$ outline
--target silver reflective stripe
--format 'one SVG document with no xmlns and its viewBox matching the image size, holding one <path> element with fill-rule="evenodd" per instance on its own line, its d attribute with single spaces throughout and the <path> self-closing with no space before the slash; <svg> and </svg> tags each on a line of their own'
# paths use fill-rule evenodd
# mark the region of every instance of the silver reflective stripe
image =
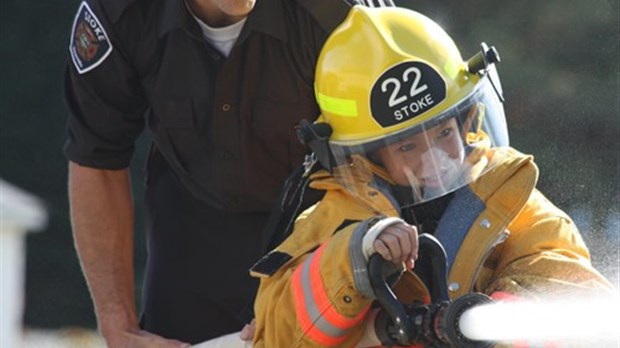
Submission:
<svg viewBox="0 0 620 348">
<path fill-rule="evenodd" d="M 310 274 L 310 265 L 314 262 L 320 262 L 320 260 L 316 259 L 316 251 L 304 262 L 301 274 L 301 283 L 304 296 L 304 300 L 308 316 L 313 325 L 313 327 L 332 337 L 344 336 L 351 329 L 341 329 L 333 325 L 322 316 L 322 313 L 331 306 L 326 306 L 321 312 L 319 309 L 312 293 L 312 288 Z"/>
<path fill-rule="evenodd" d="M 370 283 L 367 268 L 367 263 L 363 253 L 362 246 L 363 238 L 368 230 L 368 225 L 370 218 L 360 223 L 356 228 L 353 233 L 349 243 L 349 255 L 353 273 L 354 283 L 356 290 L 366 297 L 372 299 L 376 299 Z"/>
</svg>

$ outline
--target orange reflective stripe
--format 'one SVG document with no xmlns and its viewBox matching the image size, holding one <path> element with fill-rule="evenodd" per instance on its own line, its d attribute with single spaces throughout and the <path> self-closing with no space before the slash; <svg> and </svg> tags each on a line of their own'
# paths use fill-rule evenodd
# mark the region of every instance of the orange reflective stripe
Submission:
<svg viewBox="0 0 620 348">
<path fill-rule="evenodd" d="M 338 313 L 328 298 L 319 270 L 321 256 L 325 246 L 323 245 L 298 267 L 292 275 L 292 289 L 297 320 L 304 334 L 319 344 L 329 346 L 339 345 L 346 340 L 349 329 L 363 320 L 370 307 L 370 304 L 360 313 L 353 318 L 349 318 Z"/>
<path fill-rule="evenodd" d="M 322 280 L 320 272 L 320 259 L 324 250 L 325 244 L 323 244 L 320 248 L 316 250 L 315 254 L 311 261 L 310 268 L 310 279 L 312 286 L 312 293 L 316 304 L 323 316 L 333 325 L 341 329 L 347 329 L 354 326 L 360 322 L 365 316 L 370 307 L 370 304 L 356 316 L 352 318 L 349 318 L 338 313 L 329 299 Z"/>
<path fill-rule="evenodd" d="M 300 265 L 293 274 L 292 285 L 294 296 L 294 301 L 296 312 L 297 321 L 302 331 L 308 337 L 319 344 L 326 346 L 336 346 L 342 343 L 346 338 L 346 336 L 341 336 L 333 337 L 321 331 L 311 320 L 308 313 L 304 297 L 304 292 L 301 279 L 303 265 Z"/>
</svg>

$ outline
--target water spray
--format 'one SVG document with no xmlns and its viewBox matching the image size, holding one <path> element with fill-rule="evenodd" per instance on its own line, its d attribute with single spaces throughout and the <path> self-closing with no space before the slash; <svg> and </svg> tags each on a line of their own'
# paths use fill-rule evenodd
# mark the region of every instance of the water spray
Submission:
<svg viewBox="0 0 620 348">
<path fill-rule="evenodd" d="M 420 234 L 419 239 L 419 258 L 429 261 L 432 269 L 431 278 L 426 284 L 431 296 L 431 303 L 401 304 L 392 291 L 386 278 L 392 264 L 376 254 L 369 259 L 369 279 L 381 308 L 374 320 L 374 334 L 365 337 L 358 343 L 357 348 L 374 347 L 380 343 L 387 346 L 406 346 L 417 345 L 432 348 L 488 348 L 499 342 L 519 340 L 534 343 L 554 341 L 577 343 L 579 347 L 620 347 L 620 302 L 617 295 L 590 299 L 579 298 L 571 300 L 496 302 L 484 294 L 470 293 L 451 301 L 447 289 L 447 260 L 445 251 L 439 241 L 429 234 Z M 194 348 L 251 348 L 251 343 L 240 338 L 239 333 L 234 333 L 195 345 Z"/>
<path fill-rule="evenodd" d="M 596 347 L 608 346 L 618 345 L 620 338 L 620 302 L 617 297 L 607 296 L 601 296 L 594 299 L 589 298 L 569 299 L 550 299 L 543 301 L 530 301 L 526 300 L 511 302 L 497 302 L 491 305 L 483 305 L 472 308 L 463 313 L 459 320 L 459 328 L 466 337 L 473 339 L 503 341 L 525 340 L 531 342 L 557 341 L 579 343 L 579 346 Z"/>
<path fill-rule="evenodd" d="M 375 332 L 382 344 L 390 346 L 395 345 L 406 346 L 417 345 L 436 348 L 450 347 L 463 348 L 488 348 L 498 342 L 517 341 L 537 342 L 568 341 L 590 347 L 620 343 L 620 302 L 617 296 L 600 297 L 594 300 L 581 298 L 562 300 L 496 302 L 482 293 L 470 293 L 451 301 L 448 295 L 447 284 L 447 265 L 445 251 L 439 242 L 431 235 L 423 234 L 419 236 L 419 257 L 430 261 L 432 270 L 431 284 L 426 284 L 430 292 L 432 302 L 428 304 L 420 303 L 404 304 L 400 302 L 390 288 L 385 275 L 389 273 L 390 263 L 377 254 L 370 257 L 369 270 L 370 281 L 378 301 L 382 308 L 375 320 Z"/>
</svg>

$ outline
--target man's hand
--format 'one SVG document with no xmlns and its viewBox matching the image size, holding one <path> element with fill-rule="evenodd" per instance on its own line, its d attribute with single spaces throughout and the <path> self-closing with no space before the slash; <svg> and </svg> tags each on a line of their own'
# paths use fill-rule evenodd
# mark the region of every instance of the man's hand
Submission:
<svg viewBox="0 0 620 348">
<path fill-rule="evenodd" d="M 398 264 L 404 263 L 408 269 L 413 269 L 415 261 L 418 256 L 418 236 L 416 227 L 400 222 L 388 226 L 383 229 L 373 243 L 374 250 L 381 255 L 384 259 L 392 262 Z"/>
<path fill-rule="evenodd" d="M 189 347 L 189 344 L 174 340 L 169 340 L 138 329 L 134 295 L 133 240 L 134 236 L 133 203 L 128 169 L 118 170 L 106 170 L 86 167 L 70 162 L 69 169 L 69 194 L 71 206 L 71 216 L 75 243 L 83 270 L 95 305 L 99 329 L 108 346 L 112 348 L 128 348 L 157 347 L 168 348 Z"/>
<path fill-rule="evenodd" d="M 108 335 L 106 339 L 108 347 L 113 348 L 188 348 L 192 346 L 188 343 L 185 343 L 177 340 L 167 339 L 157 335 L 141 330 L 130 330 L 121 333 L 113 337 Z"/>
</svg>

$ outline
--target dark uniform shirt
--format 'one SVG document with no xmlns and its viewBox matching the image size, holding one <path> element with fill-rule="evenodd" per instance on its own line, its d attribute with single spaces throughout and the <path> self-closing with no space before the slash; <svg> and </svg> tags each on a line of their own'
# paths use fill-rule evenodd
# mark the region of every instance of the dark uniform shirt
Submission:
<svg viewBox="0 0 620 348">
<path fill-rule="evenodd" d="M 148 256 L 145 277 L 141 326 L 154 333 L 194 343 L 242 328 L 238 315 L 251 299 L 257 284 L 246 272 L 261 254 L 261 233 L 273 203 L 288 173 L 301 164 L 305 150 L 297 140 L 294 128 L 302 118 L 313 120 L 320 114 L 313 91 L 315 65 L 322 45 L 328 35 L 346 16 L 350 7 L 342 0 L 258 0 L 228 57 L 224 57 L 206 42 L 199 27 L 182 0 L 88 0 L 81 4 L 74 23 L 66 81 L 66 99 L 71 112 L 64 154 L 72 161 L 85 166 L 106 169 L 125 169 L 130 163 L 136 139 L 146 126 L 150 132 L 156 149 L 150 159 L 146 196 L 146 227 L 148 235 Z"/>
<path fill-rule="evenodd" d="M 268 211 L 288 173 L 301 163 L 305 150 L 296 138 L 294 127 L 303 118 L 313 120 L 320 114 L 313 93 L 315 64 L 321 47 L 329 32 L 343 20 L 349 8 L 345 2 L 324 0 L 258 0 L 228 58 L 206 43 L 198 25 L 181 0 L 87 0 L 87 7 L 79 11 L 73 34 L 72 53 L 82 64 L 83 74 L 78 72 L 79 65 L 71 64 L 67 71 L 66 95 L 72 114 L 68 124 L 68 138 L 64 151 L 69 159 L 82 165 L 108 169 L 119 169 L 129 166 L 136 138 L 147 124 L 157 147 L 186 187 L 198 198 L 216 207 L 233 212 Z M 89 30 L 78 31 L 81 22 L 91 24 L 92 41 L 85 51 L 79 48 Z"/>
</svg>

